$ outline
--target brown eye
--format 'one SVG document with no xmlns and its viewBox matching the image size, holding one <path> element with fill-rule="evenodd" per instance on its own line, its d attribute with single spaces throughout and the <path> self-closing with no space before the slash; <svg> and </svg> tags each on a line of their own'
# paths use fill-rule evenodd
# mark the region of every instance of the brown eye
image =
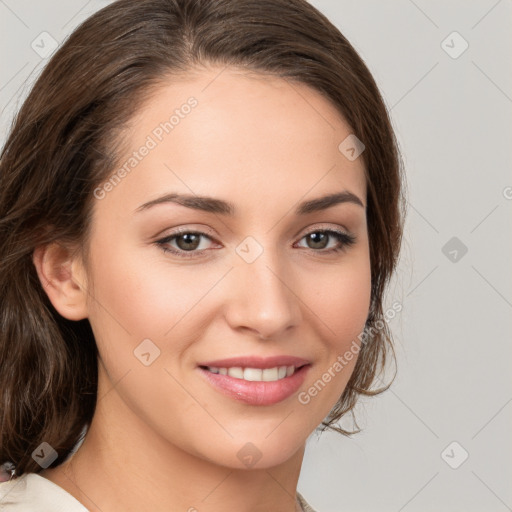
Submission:
<svg viewBox="0 0 512 512">
<path fill-rule="evenodd" d="M 164 252 L 168 252 L 184 258 L 198 257 L 203 256 L 208 246 L 207 242 L 205 248 L 203 242 L 202 244 L 203 239 L 212 241 L 211 237 L 204 233 L 191 231 L 184 231 L 172 234 L 156 242 L 156 243 Z"/>
<path fill-rule="evenodd" d="M 317 230 L 307 234 L 302 238 L 306 240 L 307 247 L 306 248 L 314 250 L 318 252 L 326 253 L 337 252 L 347 248 L 356 242 L 356 237 L 353 235 L 339 231 L 333 230 Z M 336 245 L 329 247 L 328 246 L 331 240 L 337 241 Z"/>
<path fill-rule="evenodd" d="M 330 237 L 327 233 L 323 232 L 315 232 L 305 236 L 311 243 L 308 247 L 315 249 L 324 249 L 327 245 Z"/>
<path fill-rule="evenodd" d="M 200 243 L 201 237 L 202 235 L 194 233 L 187 233 L 174 237 L 176 241 L 176 245 L 181 249 L 186 251 L 191 250 L 197 249 Z"/>
</svg>

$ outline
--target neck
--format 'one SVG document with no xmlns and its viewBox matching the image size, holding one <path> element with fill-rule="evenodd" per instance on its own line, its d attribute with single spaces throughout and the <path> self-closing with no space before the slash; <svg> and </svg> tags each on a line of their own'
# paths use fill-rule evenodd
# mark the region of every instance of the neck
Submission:
<svg viewBox="0 0 512 512">
<path fill-rule="evenodd" d="M 304 446 L 289 459 L 280 465 L 263 469 L 241 469 L 221 466 L 183 449 L 163 438 L 137 416 L 122 400 L 114 389 L 108 390 L 104 376 L 98 383 L 98 396 L 105 398 L 98 400 L 93 419 L 82 445 L 72 457 L 56 468 L 45 470 L 40 474 L 62 487 L 79 501 L 91 512 L 106 512 L 151 510 L 157 512 L 172 510 L 187 512 L 218 512 L 228 510 L 236 510 L 242 512 L 264 512 L 270 510 L 279 510 L 285 512 L 296 512 L 295 495 L 304 452 Z"/>
</svg>

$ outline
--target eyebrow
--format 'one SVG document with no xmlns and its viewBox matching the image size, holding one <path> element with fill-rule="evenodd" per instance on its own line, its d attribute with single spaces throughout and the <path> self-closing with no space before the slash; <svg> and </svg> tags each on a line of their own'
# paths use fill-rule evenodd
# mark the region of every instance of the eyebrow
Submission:
<svg viewBox="0 0 512 512">
<path fill-rule="evenodd" d="M 211 213 L 232 216 L 236 215 L 236 208 L 233 203 L 211 197 L 205 196 L 189 195 L 173 193 L 169 193 L 143 204 L 136 209 L 135 212 L 145 211 L 157 205 L 169 203 L 175 203 L 186 207 Z M 304 215 L 327 209 L 338 204 L 349 203 L 355 204 L 365 208 L 363 203 L 358 196 L 348 191 L 343 191 L 338 193 L 327 195 L 314 199 L 300 203 L 295 210 L 295 215 Z"/>
</svg>

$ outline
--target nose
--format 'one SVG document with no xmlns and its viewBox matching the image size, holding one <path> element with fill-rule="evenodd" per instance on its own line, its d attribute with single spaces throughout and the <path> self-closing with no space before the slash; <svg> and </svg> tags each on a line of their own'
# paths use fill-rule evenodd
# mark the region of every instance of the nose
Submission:
<svg viewBox="0 0 512 512">
<path fill-rule="evenodd" d="M 292 269 L 286 267 L 272 255 L 270 250 L 265 250 L 261 256 L 251 263 L 239 261 L 230 276 L 228 296 L 225 312 L 226 320 L 233 329 L 239 331 L 248 331 L 263 339 L 275 339 L 282 338 L 286 331 L 299 325 L 302 317 L 300 305 L 301 301 L 297 292 L 298 284 L 293 275 Z"/>
</svg>

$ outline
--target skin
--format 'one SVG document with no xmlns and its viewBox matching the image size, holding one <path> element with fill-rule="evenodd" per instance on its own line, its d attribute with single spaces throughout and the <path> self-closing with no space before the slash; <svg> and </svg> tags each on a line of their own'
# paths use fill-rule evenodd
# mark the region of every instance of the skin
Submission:
<svg viewBox="0 0 512 512">
<path fill-rule="evenodd" d="M 231 68 L 208 67 L 189 75 L 186 79 L 169 81 L 147 100 L 124 133 L 126 153 L 120 156 L 120 165 L 145 142 L 149 134 L 192 95 L 199 103 L 106 197 L 94 201 L 89 261 L 56 244 L 36 249 L 33 261 L 50 300 L 62 316 L 74 320 L 89 318 L 100 353 L 97 409 L 84 442 L 73 457 L 56 468 L 43 470 L 40 474 L 62 487 L 93 512 L 136 511 L 295 511 L 294 498 L 307 438 L 339 399 L 355 366 L 356 355 L 306 406 L 298 402 L 298 393 L 270 407 L 244 404 L 220 393 L 198 375 L 198 362 L 242 355 L 294 355 L 312 362 L 300 391 L 308 390 L 350 345 L 364 328 L 370 305 L 370 263 L 365 208 L 348 202 L 300 217 L 292 213 L 297 203 L 348 189 L 366 205 L 366 182 L 362 158 L 350 162 L 337 147 L 352 131 L 332 104 L 310 87 Z M 233 202 L 238 212 L 233 218 L 168 203 L 134 213 L 141 204 L 170 192 L 211 196 Z M 163 251 L 155 242 L 173 233 L 177 227 L 207 232 L 196 252 L 204 251 L 201 257 L 186 259 Z M 321 229 L 338 229 L 356 236 L 356 243 L 339 252 L 328 254 L 305 236 Z M 148 337 L 160 350 L 160 355 L 147 367 L 134 356 L 134 350 Z M 264 250 L 250 265 L 235 250 L 250 235 Z M 262 456 L 254 466 L 248 468 L 236 454 L 250 441 Z M 177 250 L 187 246 L 175 240 L 167 245 Z M 327 249 L 340 244 L 334 237 L 328 238 Z"/>
</svg>

